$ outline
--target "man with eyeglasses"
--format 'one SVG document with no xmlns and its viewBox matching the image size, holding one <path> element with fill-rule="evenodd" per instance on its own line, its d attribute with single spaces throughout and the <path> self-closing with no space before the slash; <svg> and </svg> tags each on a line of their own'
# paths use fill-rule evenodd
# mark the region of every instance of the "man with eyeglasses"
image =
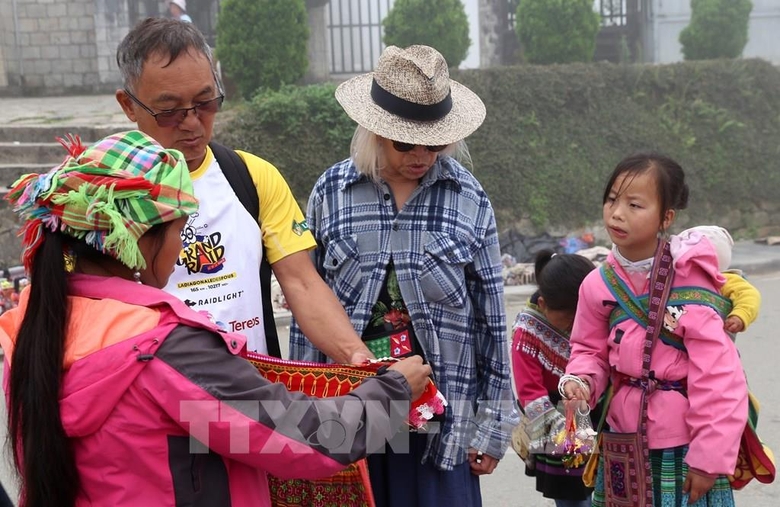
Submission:
<svg viewBox="0 0 780 507">
<path fill-rule="evenodd" d="M 215 117 L 225 97 L 215 73 L 211 50 L 200 32 L 193 25 L 162 18 L 149 18 L 136 25 L 118 46 L 117 59 L 124 83 L 115 96 L 129 119 L 165 147 L 180 150 L 187 161 L 200 207 L 198 214 L 192 216 L 182 234 L 183 250 L 166 290 L 176 295 L 195 310 L 206 311 L 229 331 L 241 332 L 247 336 L 247 350 L 268 353 L 265 337 L 259 272 L 262 256 L 267 256 L 292 311 L 304 332 L 317 346 L 336 362 L 359 362 L 372 355 L 355 332 L 343 308 L 313 266 L 308 251 L 316 246 L 304 217 L 284 179 L 273 165 L 249 153 L 237 152 L 249 170 L 260 201 L 259 217 L 251 217 L 233 190 L 210 147 Z"/>
</svg>

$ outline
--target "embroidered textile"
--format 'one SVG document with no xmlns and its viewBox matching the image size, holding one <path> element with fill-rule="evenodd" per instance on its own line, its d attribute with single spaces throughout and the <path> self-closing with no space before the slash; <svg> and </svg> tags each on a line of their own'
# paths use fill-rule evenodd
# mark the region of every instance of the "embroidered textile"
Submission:
<svg viewBox="0 0 780 507">
<path fill-rule="evenodd" d="M 567 337 L 562 335 L 546 321 L 543 315 L 535 311 L 530 305 L 526 310 L 518 314 L 513 327 L 522 329 L 526 331 L 517 345 L 523 352 L 537 359 L 546 370 L 559 377 L 564 374 L 570 351 L 570 345 Z"/>
<path fill-rule="evenodd" d="M 345 395 L 360 385 L 364 379 L 377 375 L 387 364 L 378 362 L 355 365 L 326 364 L 284 360 L 245 351 L 245 358 L 256 367 L 261 375 L 270 381 L 284 384 L 291 391 L 299 391 L 309 396 L 330 397 Z M 371 507 L 375 506 L 368 475 L 368 469 L 365 459 L 350 465 L 344 470 L 329 478 L 316 480 L 292 479 L 285 480 L 268 475 L 273 507 L 289 507 L 303 505 L 314 507 Z M 420 427 L 435 414 L 443 413 L 446 402 L 431 381 L 423 395 L 411 405 L 409 423 L 415 427 Z"/>
<path fill-rule="evenodd" d="M 604 263 L 600 269 L 601 277 L 612 294 L 620 304 L 613 309 L 610 315 L 610 329 L 619 323 L 629 318 L 641 323 L 646 322 L 647 317 L 648 295 L 636 296 L 618 275 L 609 263 Z M 697 287 L 678 287 L 672 289 L 668 300 L 667 311 L 686 304 L 697 304 L 711 307 L 723 317 L 727 316 L 731 308 L 731 301 L 711 291 Z M 662 342 L 684 352 L 685 348 L 682 338 L 663 327 L 659 337 Z"/>
</svg>

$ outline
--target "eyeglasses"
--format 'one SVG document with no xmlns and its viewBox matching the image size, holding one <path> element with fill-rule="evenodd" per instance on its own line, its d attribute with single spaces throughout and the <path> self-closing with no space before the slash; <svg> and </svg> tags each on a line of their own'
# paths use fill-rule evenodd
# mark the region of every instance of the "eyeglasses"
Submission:
<svg viewBox="0 0 780 507">
<path fill-rule="evenodd" d="M 417 145 L 408 143 L 404 143 L 396 141 L 392 141 L 393 147 L 396 151 L 401 152 L 408 152 L 413 150 Z M 445 149 L 449 145 L 440 145 L 436 146 L 423 146 L 430 152 L 439 152 Z"/>
<path fill-rule="evenodd" d="M 125 93 L 137 104 L 155 119 L 156 123 L 161 127 L 172 127 L 177 126 L 186 119 L 190 111 L 194 111 L 197 116 L 204 114 L 214 114 L 220 109 L 225 96 L 221 94 L 217 97 L 197 104 L 188 108 L 181 108 L 166 110 L 156 113 L 142 102 L 125 88 Z"/>
</svg>

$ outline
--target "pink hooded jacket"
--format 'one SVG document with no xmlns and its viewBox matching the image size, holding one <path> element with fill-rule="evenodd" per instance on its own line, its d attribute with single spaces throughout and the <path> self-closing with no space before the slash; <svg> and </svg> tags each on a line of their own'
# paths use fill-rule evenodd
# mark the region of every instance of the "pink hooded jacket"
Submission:
<svg viewBox="0 0 780 507">
<path fill-rule="evenodd" d="M 648 419 L 648 439 L 650 449 L 661 449 L 690 444 L 685 460 L 689 466 L 714 475 L 732 474 L 735 468 L 740 439 L 747 419 L 747 387 L 738 352 L 723 328 L 723 321 L 713 308 L 697 304 L 685 304 L 678 318 L 675 333 L 683 338 L 686 352 L 656 340 L 651 359 L 651 368 L 657 379 L 673 381 L 687 379 L 687 397 L 679 392 L 656 390 L 649 396 Z M 592 387 L 591 406 L 595 404 L 607 386 L 612 370 L 633 377 L 641 377 L 645 327 L 630 319 L 620 322 L 610 332 L 609 315 L 617 303 L 598 270 L 593 270 L 580 287 L 578 308 L 570 340 L 573 351 L 565 372 L 586 378 Z M 717 292 L 723 283 L 714 250 L 707 240 L 699 236 L 685 241 L 673 237 L 671 242 L 675 271 L 673 287 L 699 287 Z M 613 432 L 636 432 L 640 407 L 640 390 L 623 384 L 617 389 L 609 407 L 607 420 Z M 619 277 L 631 288 L 630 278 L 610 253 L 607 260 L 614 268 Z M 645 283 L 637 295 L 647 294 L 649 282 Z"/>
<path fill-rule="evenodd" d="M 368 379 L 348 395 L 320 401 L 287 391 L 284 385 L 271 383 L 261 377 L 250 363 L 237 355 L 246 343 L 242 335 L 222 333 L 208 319 L 162 291 L 117 278 L 70 275 L 71 307 L 60 406 L 64 429 L 73 442 L 81 486 L 77 506 L 223 506 L 246 507 L 271 506 L 266 471 L 280 478 L 319 478 L 331 475 L 366 455 L 368 440 L 390 438 L 400 427 L 389 424 L 384 414 L 366 410 L 366 401 L 383 406 L 390 400 L 410 400 L 410 390 L 403 376 L 393 371 Z M 0 342 L 5 350 L 5 388 L 15 341 L 28 300 L 25 291 L 19 308 L 0 316 Z M 321 422 L 335 420 L 356 431 L 348 445 L 335 448 L 317 444 Z"/>
</svg>

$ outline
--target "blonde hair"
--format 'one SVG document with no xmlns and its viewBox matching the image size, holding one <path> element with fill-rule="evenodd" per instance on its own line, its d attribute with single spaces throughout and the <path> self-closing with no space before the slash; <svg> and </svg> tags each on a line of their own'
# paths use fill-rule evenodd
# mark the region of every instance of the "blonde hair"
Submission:
<svg viewBox="0 0 780 507">
<path fill-rule="evenodd" d="M 358 124 L 353 135 L 350 148 L 350 155 L 359 173 L 364 174 L 374 181 L 379 181 L 381 175 L 383 155 L 379 136 Z M 450 156 L 470 168 L 472 167 L 472 160 L 465 140 L 459 140 L 438 153 L 438 156 Z"/>
</svg>

